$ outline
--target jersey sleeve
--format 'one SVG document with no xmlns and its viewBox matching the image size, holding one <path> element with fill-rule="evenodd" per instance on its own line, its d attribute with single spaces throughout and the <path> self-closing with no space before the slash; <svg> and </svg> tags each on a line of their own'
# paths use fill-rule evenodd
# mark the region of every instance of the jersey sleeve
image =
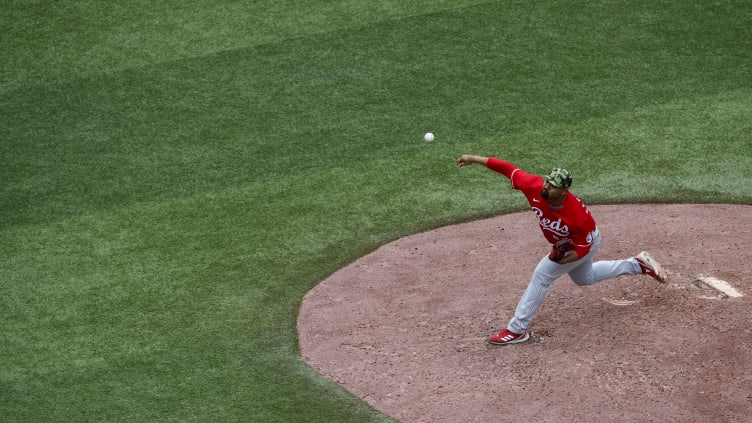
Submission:
<svg viewBox="0 0 752 423">
<path fill-rule="evenodd" d="M 490 169 L 497 172 L 502 174 L 511 179 L 514 171 L 519 169 L 513 164 L 494 157 L 489 157 L 486 166 Z"/>
<path fill-rule="evenodd" d="M 530 174 L 524 171 L 513 164 L 494 157 L 489 157 L 486 166 L 490 169 L 507 176 L 510 180 L 513 189 L 525 191 L 529 188 L 534 188 L 541 178 L 539 176 Z"/>
</svg>

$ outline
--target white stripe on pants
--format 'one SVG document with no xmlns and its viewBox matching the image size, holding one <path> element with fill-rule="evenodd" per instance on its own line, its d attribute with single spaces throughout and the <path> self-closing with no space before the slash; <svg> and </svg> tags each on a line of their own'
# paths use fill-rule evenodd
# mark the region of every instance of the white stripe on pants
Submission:
<svg viewBox="0 0 752 423">
<path fill-rule="evenodd" d="M 514 333 L 522 333 L 526 330 L 544 299 L 549 288 L 554 281 L 565 274 L 569 274 L 570 278 L 579 286 L 586 286 L 602 280 L 624 275 L 634 275 L 642 273 L 639 265 L 633 258 L 621 260 L 601 261 L 593 263 L 592 258 L 599 248 L 601 241 L 600 235 L 596 229 L 593 246 L 585 257 L 571 263 L 559 264 L 549 259 L 547 255 L 539 262 L 534 271 L 530 282 L 518 304 L 515 313 L 507 328 Z"/>
</svg>

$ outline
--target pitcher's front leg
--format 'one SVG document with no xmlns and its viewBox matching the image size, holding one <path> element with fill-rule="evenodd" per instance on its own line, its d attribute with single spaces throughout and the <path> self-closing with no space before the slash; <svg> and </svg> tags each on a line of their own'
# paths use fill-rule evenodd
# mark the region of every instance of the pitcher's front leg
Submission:
<svg viewBox="0 0 752 423">
<path fill-rule="evenodd" d="M 549 288 L 554 281 L 563 275 L 574 266 L 572 264 L 562 265 L 552 261 L 546 256 L 539 262 L 534 271 L 530 282 L 522 296 L 516 308 L 515 315 L 508 324 L 508 329 L 513 332 L 519 334 L 524 333 L 532 321 L 535 314 L 542 303 Z"/>
</svg>

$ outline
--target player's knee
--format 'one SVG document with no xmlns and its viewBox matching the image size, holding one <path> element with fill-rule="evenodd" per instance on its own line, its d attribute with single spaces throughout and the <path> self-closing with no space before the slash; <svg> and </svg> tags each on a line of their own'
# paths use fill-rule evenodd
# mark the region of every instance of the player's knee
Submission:
<svg viewBox="0 0 752 423">
<path fill-rule="evenodd" d="M 575 275 L 577 276 L 570 275 L 571 278 L 576 285 L 581 286 L 586 286 L 590 285 L 595 282 L 594 278 L 592 273 L 585 275 Z"/>
</svg>

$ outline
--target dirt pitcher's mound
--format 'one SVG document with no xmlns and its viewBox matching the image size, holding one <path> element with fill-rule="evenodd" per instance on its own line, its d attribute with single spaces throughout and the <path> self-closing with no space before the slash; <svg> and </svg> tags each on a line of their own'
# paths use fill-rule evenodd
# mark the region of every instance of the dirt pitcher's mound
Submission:
<svg viewBox="0 0 752 423">
<path fill-rule="evenodd" d="M 303 360 L 382 412 L 406 422 L 752 422 L 752 334 L 751 330 L 752 268 L 752 207 L 740 205 L 621 205 L 591 207 L 604 239 L 596 259 L 629 258 L 645 248 L 666 267 L 670 282 L 662 286 L 648 276 L 625 276 L 580 288 L 565 276 L 554 284 L 531 326 L 532 338 L 526 343 L 501 347 L 486 344 L 486 337 L 507 324 L 537 262 L 549 250 L 531 213 L 526 212 L 442 228 L 397 240 L 360 259 L 326 279 L 305 296 L 298 323 Z"/>
</svg>

